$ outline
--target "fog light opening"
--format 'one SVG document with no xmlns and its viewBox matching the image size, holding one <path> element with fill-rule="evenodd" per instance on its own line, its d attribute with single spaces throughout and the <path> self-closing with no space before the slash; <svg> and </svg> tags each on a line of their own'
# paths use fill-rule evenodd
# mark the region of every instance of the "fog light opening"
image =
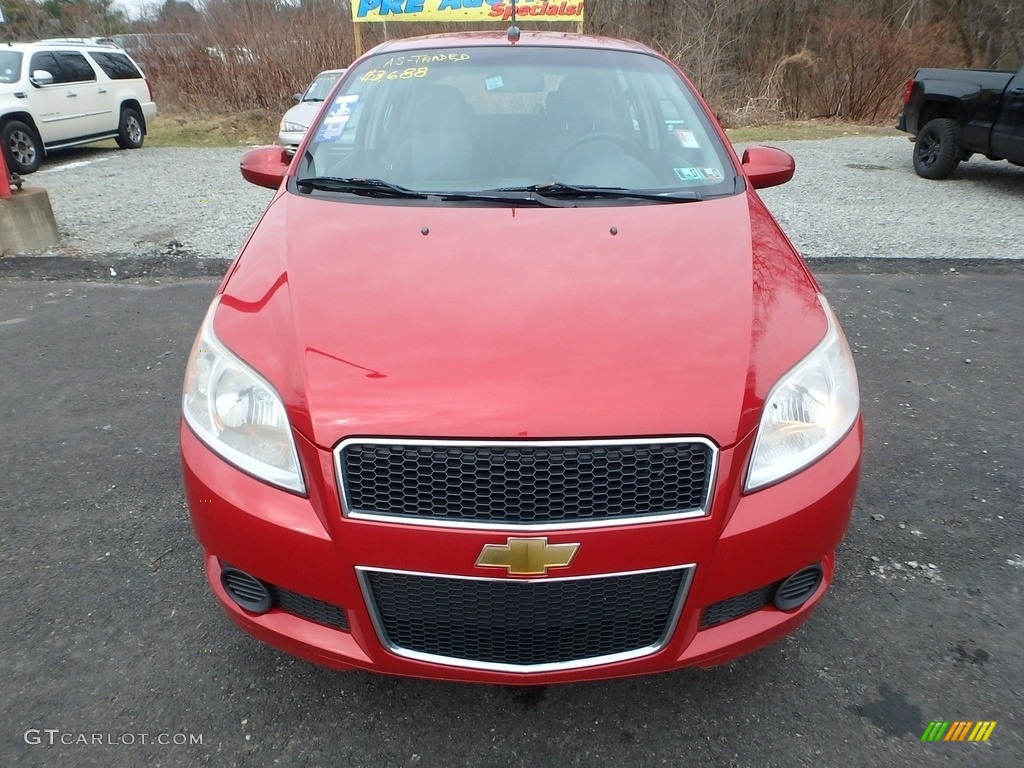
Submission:
<svg viewBox="0 0 1024 768">
<path fill-rule="evenodd" d="M 800 607 L 815 593 L 823 578 L 823 570 L 820 564 L 815 564 L 793 574 L 778 585 L 774 592 L 772 599 L 773 605 L 778 609 L 784 611 L 793 611 Z"/>
<path fill-rule="evenodd" d="M 238 606 L 251 613 L 260 614 L 268 612 L 273 604 L 273 598 L 268 588 L 264 583 L 247 573 L 231 566 L 223 565 L 221 572 L 221 583 L 227 593 Z"/>
</svg>

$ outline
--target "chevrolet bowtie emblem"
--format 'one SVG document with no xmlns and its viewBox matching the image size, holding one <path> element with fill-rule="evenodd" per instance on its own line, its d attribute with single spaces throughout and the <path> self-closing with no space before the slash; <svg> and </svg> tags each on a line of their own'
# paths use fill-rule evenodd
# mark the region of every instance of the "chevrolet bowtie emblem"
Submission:
<svg viewBox="0 0 1024 768">
<path fill-rule="evenodd" d="M 579 548 L 579 544 L 561 544 L 549 545 L 547 538 L 510 538 L 505 545 L 489 544 L 484 546 L 475 564 L 481 567 L 505 568 L 508 575 L 546 575 L 548 568 L 565 567 L 570 564 Z"/>
</svg>

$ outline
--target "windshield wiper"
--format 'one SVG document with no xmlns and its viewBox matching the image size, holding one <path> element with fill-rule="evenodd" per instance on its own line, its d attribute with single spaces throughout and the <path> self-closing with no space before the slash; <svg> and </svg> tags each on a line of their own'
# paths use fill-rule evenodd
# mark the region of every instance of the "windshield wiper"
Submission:
<svg viewBox="0 0 1024 768">
<path fill-rule="evenodd" d="M 427 199 L 428 195 L 423 193 L 412 190 L 375 178 L 318 176 L 297 179 L 296 186 L 325 191 L 347 193 L 371 197 L 382 197 L 412 199 Z"/>
<path fill-rule="evenodd" d="M 694 191 L 662 191 L 634 190 L 625 188 L 573 185 L 559 182 L 518 187 L 513 187 L 491 190 L 495 192 L 530 192 L 542 197 L 558 199 L 583 199 L 590 198 L 613 199 L 640 199 L 667 203 L 696 202 L 703 200 L 702 196 Z"/>
</svg>

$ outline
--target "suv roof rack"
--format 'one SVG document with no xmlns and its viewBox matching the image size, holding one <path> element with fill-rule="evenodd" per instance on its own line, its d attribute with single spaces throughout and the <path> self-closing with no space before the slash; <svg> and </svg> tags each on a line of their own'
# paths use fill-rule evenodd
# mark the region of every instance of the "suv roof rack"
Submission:
<svg viewBox="0 0 1024 768">
<path fill-rule="evenodd" d="M 72 45 L 91 46 L 110 47 L 117 48 L 118 46 L 112 39 L 99 37 L 95 38 L 72 38 L 48 38 L 35 41 L 30 44 L 53 44 Z"/>
</svg>

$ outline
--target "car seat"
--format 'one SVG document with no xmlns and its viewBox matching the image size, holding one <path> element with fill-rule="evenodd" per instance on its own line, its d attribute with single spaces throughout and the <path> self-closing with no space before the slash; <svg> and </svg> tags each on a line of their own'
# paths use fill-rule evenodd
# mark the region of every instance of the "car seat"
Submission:
<svg viewBox="0 0 1024 768">
<path fill-rule="evenodd" d="M 415 189 L 450 188 L 473 178 L 475 171 L 473 146 L 472 113 L 460 90 L 448 85 L 430 85 L 420 88 L 407 114 L 407 123 L 402 129 L 405 134 L 393 154 L 389 181 Z"/>
</svg>

